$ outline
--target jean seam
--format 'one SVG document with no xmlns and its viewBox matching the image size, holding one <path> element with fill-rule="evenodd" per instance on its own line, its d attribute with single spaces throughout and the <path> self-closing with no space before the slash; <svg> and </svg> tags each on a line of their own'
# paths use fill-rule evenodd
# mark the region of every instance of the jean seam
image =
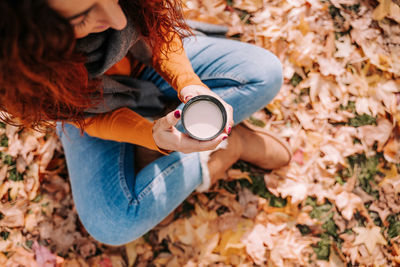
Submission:
<svg viewBox="0 0 400 267">
<path fill-rule="evenodd" d="M 221 79 L 228 79 L 241 84 L 245 84 L 249 82 L 245 81 L 247 80 L 240 77 L 233 75 L 227 75 L 225 73 L 223 77 L 222 77 L 218 75 L 209 75 L 200 77 L 201 80 Z"/>
<path fill-rule="evenodd" d="M 127 185 L 125 171 L 125 155 L 126 147 L 125 143 L 121 143 L 120 147 L 119 164 L 119 182 L 123 192 L 129 203 L 130 202 L 131 202 L 133 198 L 131 192 L 130 194 L 129 189 Z"/>
<path fill-rule="evenodd" d="M 183 163 L 192 158 L 190 157 L 189 157 L 182 158 L 173 164 L 168 166 L 168 167 L 161 172 L 138 194 L 136 199 L 135 199 L 128 204 L 132 205 L 136 205 L 140 204 L 140 201 L 149 193 L 150 193 L 152 188 L 160 182 L 162 178 L 164 178 L 171 173 L 177 168 L 177 165 L 183 165 Z"/>
<path fill-rule="evenodd" d="M 236 92 L 241 90 L 245 85 L 242 85 L 238 86 L 234 86 L 230 87 L 228 90 L 224 90 L 221 94 L 220 92 L 219 95 L 221 98 L 224 98 L 231 95 Z"/>
</svg>

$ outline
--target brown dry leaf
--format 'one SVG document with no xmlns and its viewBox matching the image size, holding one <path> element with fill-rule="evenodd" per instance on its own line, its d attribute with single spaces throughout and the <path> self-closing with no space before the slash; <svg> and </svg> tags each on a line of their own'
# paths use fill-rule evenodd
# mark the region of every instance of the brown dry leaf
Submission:
<svg viewBox="0 0 400 267">
<path fill-rule="evenodd" d="M 206 14 L 213 15 L 217 15 L 224 11 L 226 7 L 226 2 L 223 0 L 200 0 L 201 6 L 205 8 Z"/>
<path fill-rule="evenodd" d="M 378 206 L 376 202 L 373 202 L 368 209 L 372 211 L 373 211 L 377 212 L 379 216 L 382 221 L 383 225 L 385 225 L 387 228 L 389 225 L 389 224 L 386 220 L 386 219 L 391 213 L 390 209 L 388 207 L 382 208 Z"/>
<path fill-rule="evenodd" d="M 395 164 L 392 164 L 390 170 L 380 168 L 380 170 L 385 176 L 385 177 L 379 184 L 379 186 L 384 186 L 382 185 L 388 184 L 392 185 L 392 186 L 396 193 L 399 193 L 400 191 L 400 176 L 398 172 L 397 173 L 397 168 Z"/>
<path fill-rule="evenodd" d="M 355 48 L 351 43 L 351 41 L 350 36 L 346 35 L 339 38 L 335 42 L 335 43 L 337 50 L 334 55 L 335 57 L 340 58 L 347 58 L 353 53 L 354 53 Z"/>
<path fill-rule="evenodd" d="M 8 167 L 7 165 L 3 165 L 0 170 L 0 184 L 2 184 L 7 175 Z"/>
<path fill-rule="evenodd" d="M 6 264 L 8 260 L 7 256 L 5 255 L 1 252 L 0 253 L 0 266 L 6 266 Z"/>
<path fill-rule="evenodd" d="M 129 243 L 125 245 L 126 254 L 128 259 L 128 266 L 133 266 L 137 258 L 137 254 L 138 256 L 136 249 L 137 246 L 144 243 L 145 242 L 143 238 L 138 238 L 138 239 Z"/>
<path fill-rule="evenodd" d="M 384 147 L 383 150 L 385 159 L 390 162 L 395 163 L 400 163 L 400 138 L 397 136 L 393 136 L 387 143 Z"/>
<path fill-rule="evenodd" d="M 302 126 L 305 130 L 316 130 L 317 127 L 315 126 L 313 121 L 315 116 L 315 114 L 311 114 L 311 112 L 308 112 L 304 110 L 300 111 L 300 110 L 294 113 L 300 122 Z"/>
<path fill-rule="evenodd" d="M 399 19 L 400 13 L 400 8 L 398 2 L 397 4 L 390 0 L 379 0 L 379 4 L 377 8 L 373 11 L 373 19 L 376 20 L 381 20 L 385 18 L 385 17 L 389 17 L 395 20 L 399 23 L 400 23 L 400 17 Z"/>
<path fill-rule="evenodd" d="M 38 148 L 40 144 L 38 141 L 37 137 L 35 137 L 32 133 L 25 138 L 21 152 L 20 152 L 22 157 L 24 158 L 28 165 L 30 162 L 28 159 L 28 154 Z"/>
<path fill-rule="evenodd" d="M 14 134 L 14 135 L 8 137 L 8 147 L 7 154 L 15 158 L 23 149 L 23 144 L 19 138 L 18 134 Z"/>
<path fill-rule="evenodd" d="M 337 61 L 333 58 L 326 58 L 322 56 L 319 56 L 317 59 L 320 67 L 320 71 L 322 75 L 327 76 L 331 75 L 338 76 L 342 75 L 345 71 L 343 63 L 341 63 Z"/>
<path fill-rule="evenodd" d="M 46 266 L 42 266 L 38 264 L 35 260 L 34 255 L 33 253 L 27 251 L 21 247 L 17 247 L 11 251 L 11 256 L 8 260 L 5 266 L 17 267 L 21 266 L 26 267 L 48 267 Z"/>
<path fill-rule="evenodd" d="M 19 173 L 23 173 L 25 170 L 27 166 L 27 164 L 23 157 L 18 157 L 16 161 L 16 168 Z"/>
<path fill-rule="evenodd" d="M 354 194 L 344 191 L 339 194 L 335 196 L 335 203 L 342 215 L 346 220 L 351 220 L 356 210 L 360 210 L 362 207 L 363 203 L 361 199 L 361 198 Z"/>
<path fill-rule="evenodd" d="M 352 230 L 357 233 L 356 239 L 353 245 L 357 245 L 364 244 L 368 250 L 369 253 L 372 254 L 376 248 L 377 244 L 385 245 L 388 243 L 387 242 L 384 238 L 380 232 L 381 228 L 376 226 L 372 226 L 371 228 L 359 227 L 354 227 Z"/>
<path fill-rule="evenodd" d="M 212 252 L 215 250 L 219 243 L 220 239 L 220 233 L 216 233 L 209 237 L 207 241 L 203 244 L 202 248 L 201 253 L 198 258 L 199 258 L 199 262 L 200 264 L 204 264 L 204 266 L 210 265 L 212 263 L 220 261 L 221 262 L 226 260 L 225 257 Z"/>
<path fill-rule="evenodd" d="M 74 258 L 72 259 L 66 259 L 63 264 L 62 267 L 89 267 L 89 265 L 81 258 Z"/>
<path fill-rule="evenodd" d="M 275 115 L 276 115 L 276 120 L 282 120 L 284 117 L 280 108 L 281 106 L 279 101 L 274 101 L 270 103 L 265 107 L 269 110 L 269 111 Z"/>
<path fill-rule="evenodd" d="M 261 0 L 237 0 L 233 1 L 233 7 L 239 9 L 244 10 L 248 12 L 255 12 L 263 7 L 263 1 Z"/>
<path fill-rule="evenodd" d="M 307 238 L 302 237 L 298 230 L 289 229 L 283 232 L 275 242 L 274 246 L 271 250 L 270 255 L 271 259 L 277 266 L 281 266 L 283 267 L 288 265 L 288 261 L 295 264 L 306 265 L 309 259 L 308 254 L 306 251 L 315 240 L 309 237 Z"/>
<path fill-rule="evenodd" d="M 380 152 L 382 151 L 385 143 L 386 143 L 390 136 L 392 132 L 393 128 L 393 124 L 389 121 L 385 119 L 381 118 L 380 117 L 377 121 L 377 126 L 369 125 L 362 126 L 357 128 L 357 136 L 363 143 L 364 144 L 369 147 L 372 147 L 376 140 L 378 142 L 378 146 L 377 151 Z"/>
<path fill-rule="evenodd" d="M 270 223 L 265 226 L 261 224 L 257 224 L 243 237 L 242 241 L 246 246 L 246 250 L 248 254 L 256 264 L 261 265 L 266 261 L 266 248 L 273 248 L 273 242 L 272 235 L 279 235 L 279 232 L 283 230 L 286 226 L 286 224 L 276 225 Z"/>
<path fill-rule="evenodd" d="M 243 210 L 242 216 L 252 219 L 255 218 L 258 212 L 258 201 L 259 197 L 253 194 L 249 189 L 245 188 L 244 188 L 238 193 L 239 201 L 240 205 L 242 206 L 244 211 Z"/>
<path fill-rule="evenodd" d="M 291 199 L 291 203 L 298 203 L 302 201 L 307 197 L 309 189 L 309 184 L 306 182 L 301 180 L 285 179 L 282 183 L 281 182 L 277 188 L 276 187 L 277 192 L 279 192 L 281 197 L 284 198 L 290 197 Z"/>
<path fill-rule="evenodd" d="M 37 196 L 39 189 L 40 182 L 39 181 L 39 164 L 35 163 L 32 163 L 29 167 L 25 174 L 24 182 L 25 186 L 25 190 L 27 193 L 28 200 L 33 200 Z"/>
<path fill-rule="evenodd" d="M 55 149 L 58 147 L 59 143 L 59 142 L 56 136 L 54 135 L 50 137 L 40 149 L 38 152 L 41 156 L 40 161 L 40 172 L 45 172 L 46 169 L 48 164 L 51 160 L 53 157 Z"/>
<path fill-rule="evenodd" d="M 2 204 L 0 208 L 0 212 L 3 213 L 4 217 L 0 222 L 0 226 L 5 227 L 20 227 L 24 226 L 24 216 L 26 211 L 27 205 L 26 201 L 21 200 L 17 201 L 13 204 L 9 203 Z"/>
</svg>

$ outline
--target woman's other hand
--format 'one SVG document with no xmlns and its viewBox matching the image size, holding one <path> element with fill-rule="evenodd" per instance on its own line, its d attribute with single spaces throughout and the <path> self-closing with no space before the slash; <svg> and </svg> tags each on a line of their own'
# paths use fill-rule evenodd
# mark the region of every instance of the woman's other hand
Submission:
<svg viewBox="0 0 400 267">
<path fill-rule="evenodd" d="M 232 106 L 228 104 L 219 96 L 208 88 L 200 85 L 190 85 L 183 88 L 180 93 L 181 99 L 182 99 L 184 103 L 188 102 L 191 98 L 200 95 L 208 95 L 212 96 L 216 98 L 222 103 L 226 110 L 227 114 L 227 122 L 225 128 L 225 133 L 229 135 L 231 131 L 234 124 L 233 117 L 233 110 Z"/>
<path fill-rule="evenodd" d="M 175 128 L 176 123 L 178 122 L 181 116 L 181 110 L 176 110 L 171 112 L 165 116 L 155 121 L 153 128 L 153 137 L 155 142 L 158 147 L 162 149 L 167 150 L 177 151 L 185 153 L 197 152 L 201 151 L 212 150 L 216 148 L 220 142 L 226 139 L 227 135 L 224 133 L 220 135 L 216 138 L 212 140 L 208 141 L 202 141 L 196 140 L 183 133 L 182 133 Z"/>
</svg>

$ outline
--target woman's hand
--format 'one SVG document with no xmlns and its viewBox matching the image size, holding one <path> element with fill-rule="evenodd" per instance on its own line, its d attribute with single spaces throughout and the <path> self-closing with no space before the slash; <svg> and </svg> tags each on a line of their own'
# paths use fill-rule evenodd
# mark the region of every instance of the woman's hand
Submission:
<svg viewBox="0 0 400 267">
<path fill-rule="evenodd" d="M 200 95 L 208 95 L 212 96 L 216 98 L 222 103 L 226 110 L 227 114 L 227 122 L 225 128 L 225 133 L 229 135 L 234 124 L 233 117 L 233 110 L 232 106 L 228 104 L 220 97 L 215 93 L 208 88 L 205 87 L 200 85 L 190 85 L 183 88 L 180 93 L 182 99 L 185 104 L 188 101 L 193 97 Z"/>
<path fill-rule="evenodd" d="M 216 148 L 220 142 L 226 139 L 227 135 L 224 133 L 220 135 L 216 138 L 212 140 L 208 141 L 199 141 L 192 138 L 184 134 L 179 131 L 174 127 L 179 120 L 181 116 L 181 110 L 176 110 L 171 112 L 165 116 L 155 121 L 153 128 L 153 137 L 156 144 L 159 148 L 166 150 L 170 150 L 177 151 L 185 153 L 197 152 L 201 151 L 212 150 Z"/>
</svg>

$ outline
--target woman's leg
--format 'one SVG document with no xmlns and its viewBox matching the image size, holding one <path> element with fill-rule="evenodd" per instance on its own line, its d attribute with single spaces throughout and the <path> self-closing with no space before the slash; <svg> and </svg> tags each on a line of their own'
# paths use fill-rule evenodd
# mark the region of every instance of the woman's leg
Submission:
<svg viewBox="0 0 400 267">
<path fill-rule="evenodd" d="M 74 202 L 80 219 L 88 232 L 98 241 L 112 245 L 121 245 L 137 239 L 151 229 L 161 221 L 189 196 L 201 182 L 201 171 L 198 157 L 198 153 L 184 154 L 175 152 L 170 155 L 158 159 L 140 171 L 135 178 L 133 165 L 134 145 L 110 141 L 88 136 L 87 134 L 81 136 L 79 130 L 70 124 L 66 124 L 64 133 L 60 125 L 56 128 L 64 149 Z"/>
<path fill-rule="evenodd" d="M 58 132 L 64 148 L 74 201 L 81 221 L 89 233 L 98 241 L 113 245 L 121 245 L 136 239 L 152 228 L 177 207 L 202 181 L 202 173 L 198 153 L 184 154 L 175 152 L 168 156 L 161 157 L 144 168 L 135 177 L 133 164 L 134 145 L 103 140 L 86 135 L 80 136 L 79 130 L 71 125 L 67 124 L 63 133 L 58 125 Z M 250 45 L 229 40 L 205 37 L 198 37 L 195 43 L 193 38 L 185 40 L 186 50 L 195 70 L 207 85 L 233 106 L 235 123 L 239 122 L 267 104 L 279 90 L 282 81 L 281 66 L 275 56 L 263 49 Z M 153 69 L 147 68 L 142 75 L 142 79 L 150 80 L 157 84 L 163 92 L 171 97 L 176 97 L 176 93 L 170 87 Z"/>
</svg>

